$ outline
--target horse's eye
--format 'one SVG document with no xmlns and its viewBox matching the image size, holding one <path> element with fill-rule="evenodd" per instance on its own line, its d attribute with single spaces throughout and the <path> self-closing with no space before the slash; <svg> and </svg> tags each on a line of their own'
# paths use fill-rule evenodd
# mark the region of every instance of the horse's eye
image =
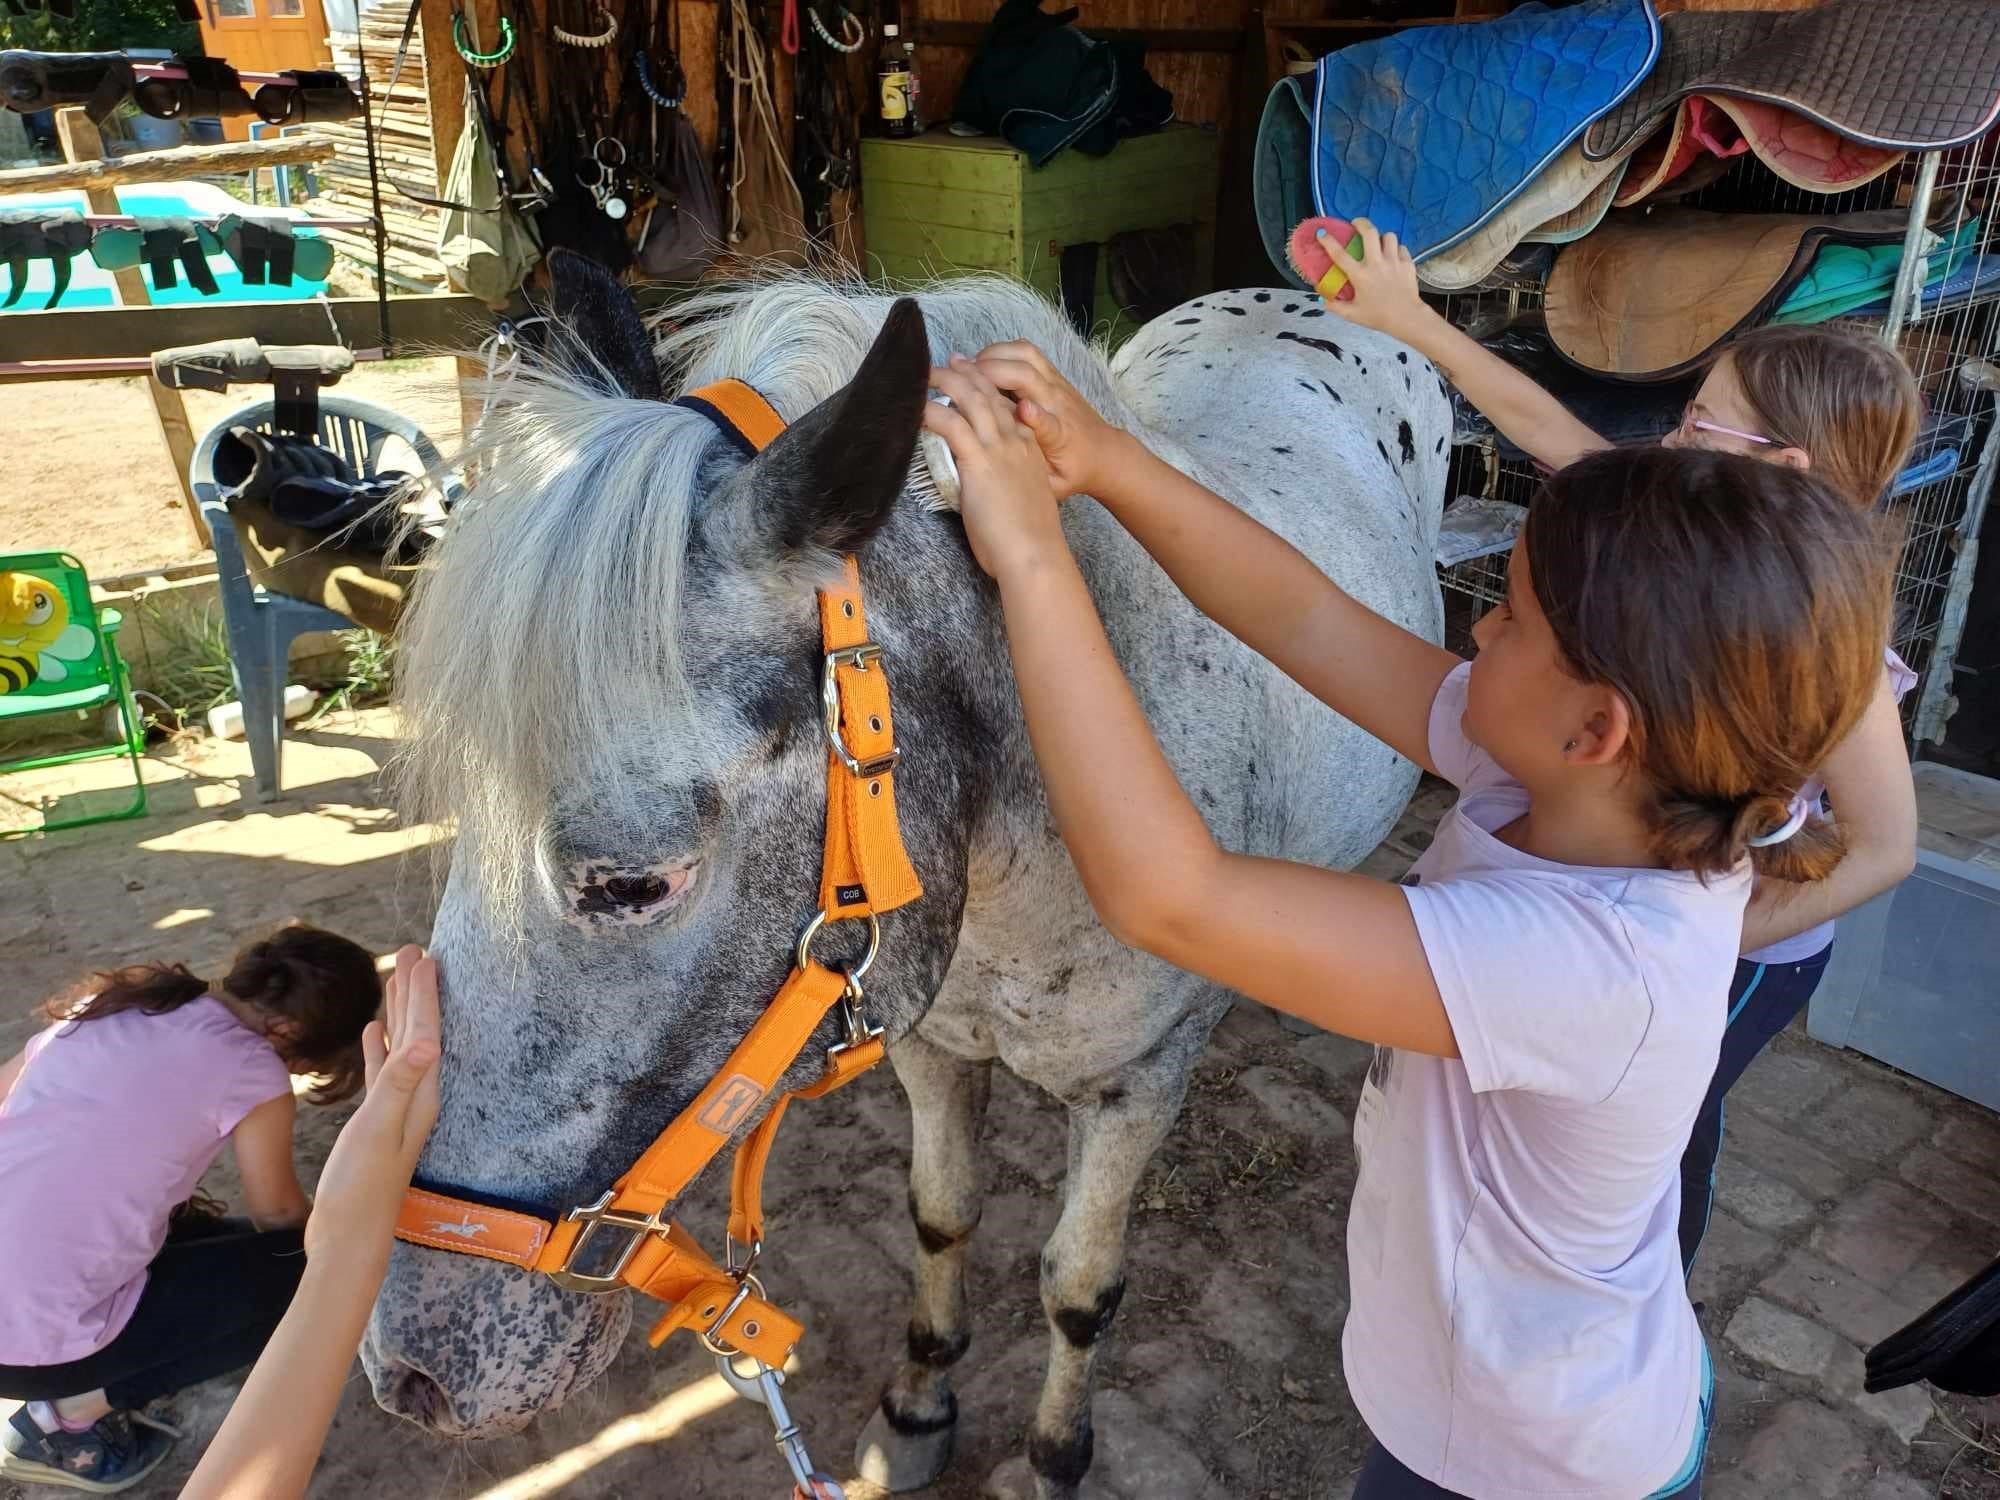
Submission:
<svg viewBox="0 0 2000 1500">
<path fill-rule="evenodd" d="M 653 905 L 666 898 L 672 890 L 668 879 L 649 874 L 641 876 L 625 876 L 613 877 L 605 882 L 605 892 L 611 900 L 621 906 L 638 909 Z"/>
</svg>

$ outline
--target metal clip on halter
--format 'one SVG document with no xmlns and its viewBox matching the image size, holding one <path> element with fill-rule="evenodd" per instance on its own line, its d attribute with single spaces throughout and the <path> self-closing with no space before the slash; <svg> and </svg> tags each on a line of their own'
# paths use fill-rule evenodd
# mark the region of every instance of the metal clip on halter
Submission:
<svg viewBox="0 0 2000 1500">
<path fill-rule="evenodd" d="M 831 752 L 852 775 L 864 778 L 882 775 L 898 766 L 903 758 L 900 746 L 893 747 L 886 753 L 863 761 L 853 755 L 841 735 L 841 704 L 837 674 L 840 667 L 850 667 L 858 671 L 868 671 L 870 662 L 879 661 L 883 653 L 879 644 L 869 641 L 857 645 L 828 651 L 824 656 L 821 686 L 824 732 Z"/>
<path fill-rule="evenodd" d="M 736 1356 L 718 1353 L 716 1360 L 717 1373 L 738 1396 L 764 1407 L 774 1429 L 775 1440 L 794 1477 L 798 1494 L 821 1500 L 845 1500 L 843 1488 L 829 1475 L 814 1469 L 800 1429 L 791 1416 L 781 1393 L 784 1373 L 753 1359 L 749 1361 L 755 1372 L 747 1375 L 736 1367 Z"/>
</svg>

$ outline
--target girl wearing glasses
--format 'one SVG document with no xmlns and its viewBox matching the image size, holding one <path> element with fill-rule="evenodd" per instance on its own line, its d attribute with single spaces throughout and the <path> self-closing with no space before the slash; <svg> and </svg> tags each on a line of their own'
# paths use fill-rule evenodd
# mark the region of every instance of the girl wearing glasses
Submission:
<svg viewBox="0 0 2000 1500">
<path fill-rule="evenodd" d="M 1760 877 L 1748 909 L 1718 1065 L 1683 1159 L 1680 1235 L 1684 1267 L 1690 1271 L 1712 1209 L 1725 1094 L 1765 1045 L 1800 1012 L 1821 980 L 1831 955 L 1835 918 L 1896 885 L 1914 866 L 1917 820 L 1914 789 L 1897 704 L 1917 678 L 1892 650 L 1887 652 L 1881 687 L 1865 715 L 1794 801 L 1786 840 L 1819 879 L 1806 882 Z M 1863 511 L 1876 505 L 1904 463 L 1920 422 L 1921 404 L 1912 375 L 1894 351 L 1876 339 L 1814 326 L 1768 326 L 1739 337 L 1717 358 L 1663 446 L 1733 453 L 1814 474 Z M 1356 291 L 1352 300 L 1325 304 L 1350 321 L 1387 332 L 1423 354 L 1509 439 L 1552 470 L 1611 445 L 1533 381 L 1456 328 L 1421 299 L 1413 259 L 1395 237 L 1362 220 L 1363 260 L 1342 262 Z M 1847 851 L 1837 855 L 1833 819 Z"/>
</svg>

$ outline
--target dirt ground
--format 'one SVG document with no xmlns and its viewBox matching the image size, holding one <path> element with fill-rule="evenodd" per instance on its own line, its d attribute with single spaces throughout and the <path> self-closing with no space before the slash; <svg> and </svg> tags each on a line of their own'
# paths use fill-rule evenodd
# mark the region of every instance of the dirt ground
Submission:
<svg viewBox="0 0 2000 1500">
<path fill-rule="evenodd" d="M 81 558 L 94 577 L 106 577 L 201 556 L 144 382 L 133 378 L 0 385 L 0 435 L 4 436 L 6 482 L 0 485 L 0 552 L 65 549 Z M 448 360 L 403 360 L 358 366 L 334 390 L 407 413 L 447 450 L 460 434 L 454 363 Z M 226 393 L 184 393 L 196 441 L 221 417 L 259 397 L 255 390 Z"/>
</svg>

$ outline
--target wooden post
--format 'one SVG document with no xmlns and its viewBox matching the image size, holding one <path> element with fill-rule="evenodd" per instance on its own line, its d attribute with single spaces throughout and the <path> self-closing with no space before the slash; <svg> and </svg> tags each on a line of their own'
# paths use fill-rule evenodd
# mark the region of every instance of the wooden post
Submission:
<svg viewBox="0 0 2000 1500">
<path fill-rule="evenodd" d="M 211 546 L 211 539 L 192 490 L 189 469 L 196 445 L 181 391 L 167 386 L 150 373 L 145 378 L 155 410 L 159 430 L 167 448 L 197 545 L 204 550 Z M 67 161 L 74 163 L 102 160 L 105 154 L 102 135 L 81 106 L 60 108 L 56 114 L 57 132 Z M 150 298 L 140 267 L 113 272 L 122 303 L 133 306 L 150 305 Z M 115 188 L 99 184 L 85 189 L 91 213 L 114 214 L 121 212 Z"/>
</svg>

